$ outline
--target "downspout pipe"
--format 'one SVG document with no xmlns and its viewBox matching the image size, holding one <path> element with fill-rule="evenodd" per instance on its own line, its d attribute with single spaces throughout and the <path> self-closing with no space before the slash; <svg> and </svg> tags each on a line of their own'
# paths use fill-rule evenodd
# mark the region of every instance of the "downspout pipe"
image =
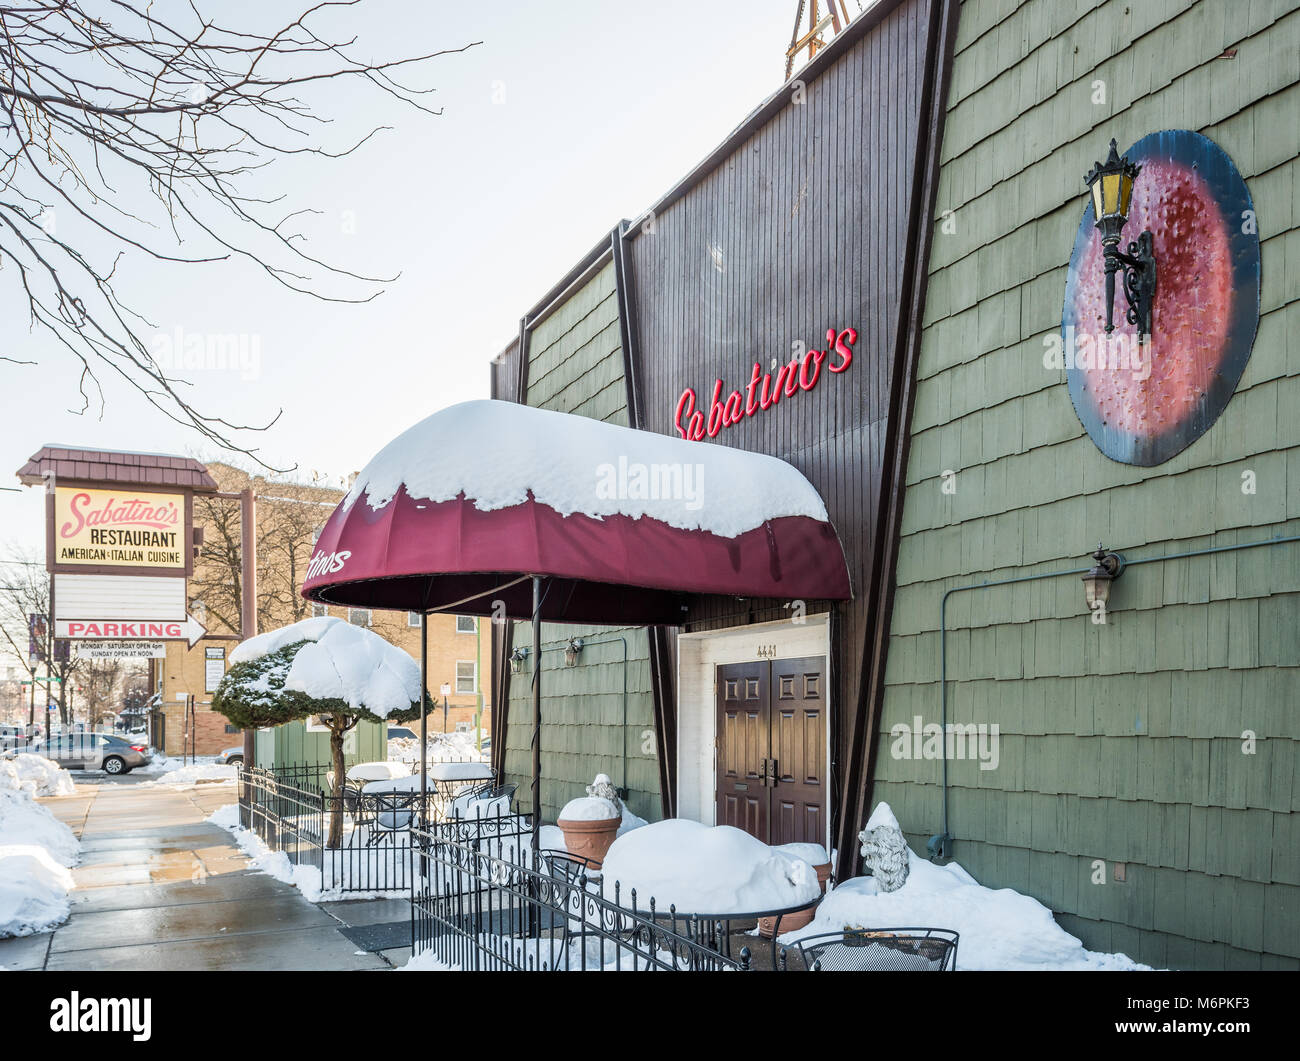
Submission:
<svg viewBox="0 0 1300 1061">
<path fill-rule="evenodd" d="M 1072 575 L 1081 576 L 1087 573 L 1089 566 L 1044 572 L 1004 579 L 983 581 L 949 588 L 942 596 L 940 610 L 941 662 L 941 727 L 944 734 L 941 784 L 942 800 L 941 832 L 929 838 L 927 849 L 932 860 L 951 858 L 953 840 L 949 827 L 949 797 L 947 728 L 948 722 L 948 691 L 946 657 L 946 611 L 949 597 L 955 594 Z M 1226 553 L 1267 546 L 1273 546 L 1300 541 L 1300 535 L 1289 535 L 1249 542 L 1191 550 L 1170 554 L 1134 559 L 1124 559 L 1125 568 L 1154 563 Z"/>
</svg>

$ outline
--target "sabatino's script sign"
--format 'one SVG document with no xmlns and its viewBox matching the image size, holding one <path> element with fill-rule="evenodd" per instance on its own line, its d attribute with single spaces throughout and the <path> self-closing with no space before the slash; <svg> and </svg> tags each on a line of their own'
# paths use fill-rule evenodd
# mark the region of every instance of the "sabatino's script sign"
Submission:
<svg viewBox="0 0 1300 1061">
<path fill-rule="evenodd" d="M 55 568 L 82 567 L 175 570 L 178 575 L 186 572 L 189 540 L 185 494 L 55 486 L 51 563 Z"/>
</svg>

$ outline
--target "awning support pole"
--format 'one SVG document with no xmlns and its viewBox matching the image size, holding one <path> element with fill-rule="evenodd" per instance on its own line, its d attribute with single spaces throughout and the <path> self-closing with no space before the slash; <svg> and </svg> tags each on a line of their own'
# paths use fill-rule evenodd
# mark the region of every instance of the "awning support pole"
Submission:
<svg viewBox="0 0 1300 1061">
<path fill-rule="evenodd" d="M 428 829 L 427 812 L 427 719 L 428 684 L 427 677 L 428 655 L 427 611 L 422 611 L 420 627 L 421 655 L 420 659 L 421 673 L 420 696 L 420 820 L 421 829 Z"/>
<path fill-rule="evenodd" d="M 533 814 L 531 844 L 535 857 L 540 848 L 541 803 L 540 799 L 541 759 L 540 737 L 541 733 L 541 692 L 540 683 L 541 661 L 541 576 L 533 576 L 532 650 L 533 666 L 531 678 L 531 686 L 533 714 L 531 801 Z"/>
</svg>

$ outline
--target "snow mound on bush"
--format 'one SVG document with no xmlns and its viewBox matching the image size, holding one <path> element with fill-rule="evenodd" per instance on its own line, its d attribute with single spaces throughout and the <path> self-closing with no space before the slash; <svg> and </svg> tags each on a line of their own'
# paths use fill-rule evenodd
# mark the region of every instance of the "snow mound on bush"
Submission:
<svg viewBox="0 0 1300 1061">
<path fill-rule="evenodd" d="M 71 795 L 75 793 L 75 785 L 68 771 L 59 767 L 56 763 L 43 756 L 27 753 L 19 753 L 11 757 L 0 759 L 0 789 L 22 791 L 33 797 Z"/>
<path fill-rule="evenodd" d="M 738 913 L 788 909 L 815 900 L 821 892 L 813 867 L 800 859 L 788 857 L 742 831 L 729 826 L 710 827 L 685 819 L 669 819 L 624 832 L 611 846 L 602 866 L 607 895 L 612 895 L 612 882 L 619 882 L 624 902 L 630 902 L 630 890 L 636 888 L 638 909 L 647 907 L 652 896 L 659 912 L 675 906 L 678 911 L 693 913 Z"/>
</svg>

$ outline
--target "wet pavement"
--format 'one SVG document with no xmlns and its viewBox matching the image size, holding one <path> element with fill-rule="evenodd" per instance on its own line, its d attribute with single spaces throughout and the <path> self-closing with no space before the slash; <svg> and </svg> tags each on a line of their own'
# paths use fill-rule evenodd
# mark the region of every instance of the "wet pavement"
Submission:
<svg viewBox="0 0 1300 1061">
<path fill-rule="evenodd" d="M 129 970 L 346 970 L 389 969 L 404 962 L 409 953 L 404 947 L 380 953 L 362 952 L 340 932 L 340 927 L 391 922 L 410 915 L 404 899 L 312 904 L 294 888 L 252 868 L 228 832 L 204 820 L 219 807 L 236 801 L 233 783 L 176 786 L 131 784 L 84 785 L 79 776 L 77 795 L 42 800 L 82 841 L 82 861 L 74 870 L 71 918 L 54 932 L 0 941 L 0 969 Z"/>
</svg>

